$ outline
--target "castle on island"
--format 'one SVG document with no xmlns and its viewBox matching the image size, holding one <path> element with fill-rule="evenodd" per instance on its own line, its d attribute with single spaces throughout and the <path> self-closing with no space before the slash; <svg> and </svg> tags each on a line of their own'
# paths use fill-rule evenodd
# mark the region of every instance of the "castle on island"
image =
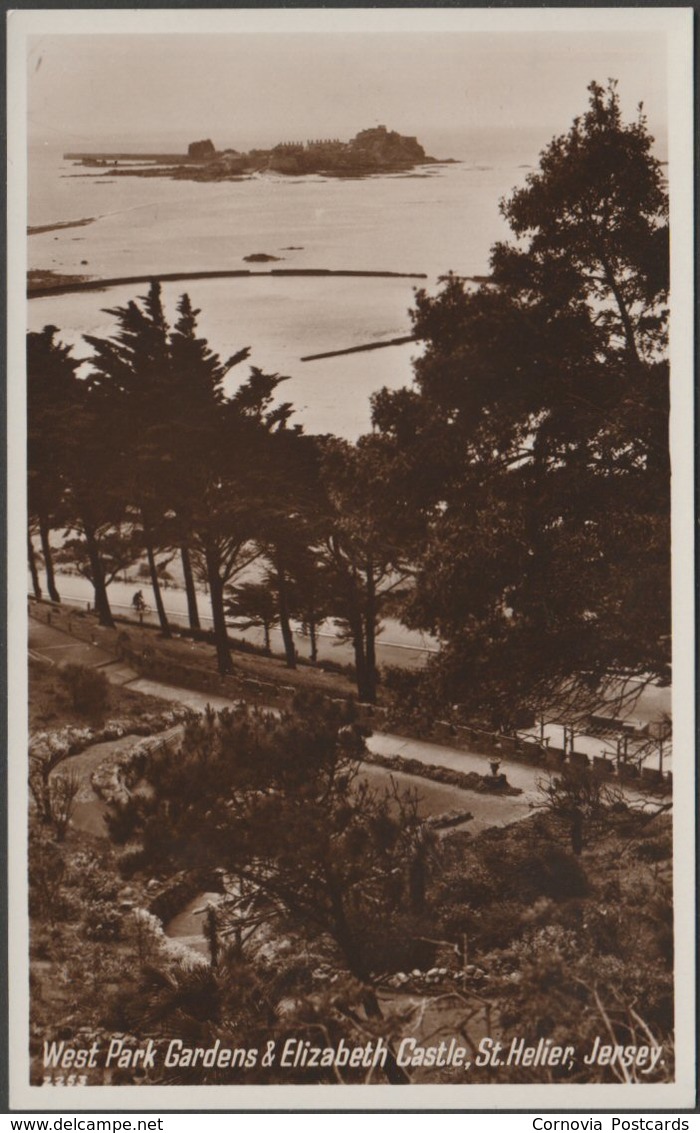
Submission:
<svg viewBox="0 0 700 1133">
<path fill-rule="evenodd" d="M 343 142 L 336 138 L 299 142 L 282 142 L 274 147 L 270 155 L 269 167 L 272 171 L 287 173 L 301 173 L 329 171 L 379 171 L 393 168 L 400 169 L 432 161 L 415 137 L 405 136 L 390 130 L 384 124 L 360 131 L 350 142 Z"/>
<path fill-rule="evenodd" d="M 403 135 L 382 125 L 360 131 L 348 143 L 335 138 L 280 142 L 270 149 L 252 149 L 246 153 L 229 148 L 219 152 L 210 138 L 190 142 L 185 154 L 137 154 L 73 153 L 64 155 L 65 159 L 76 160 L 88 166 L 122 165 L 121 175 L 166 176 L 199 180 L 215 180 L 268 171 L 284 174 L 322 173 L 338 176 L 353 176 L 410 169 L 418 165 L 435 163 L 436 159 L 428 156 L 416 137 Z M 139 162 L 139 168 L 123 166 Z"/>
</svg>

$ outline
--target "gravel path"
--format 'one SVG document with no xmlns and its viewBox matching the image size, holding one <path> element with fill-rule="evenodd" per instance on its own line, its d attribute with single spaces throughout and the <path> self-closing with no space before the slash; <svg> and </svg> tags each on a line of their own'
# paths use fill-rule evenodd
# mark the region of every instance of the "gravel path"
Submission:
<svg viewBox="0 0 700 1133">
<path fill-rule="evenodd" d="M 143 736 L 130 735 L 122 738 L 93 745 L 80 753 L 69 757 L 58 765 L 52 774 L 57 775 L 70 773 L 77 774 L 81 781 L 71 821 L 73 827 L 97 837 L 107 837 L 107 830 L 104 818 L 106 805 L 93 789 L 91 779 L 92 773 L 102 764 L 114 755 L 129 751 L 143 740 Z"/>
</svg>

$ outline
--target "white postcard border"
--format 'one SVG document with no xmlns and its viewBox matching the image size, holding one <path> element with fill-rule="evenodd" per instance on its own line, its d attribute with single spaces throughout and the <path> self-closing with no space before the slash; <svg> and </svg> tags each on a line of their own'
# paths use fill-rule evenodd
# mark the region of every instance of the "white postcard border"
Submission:
<svg viewBox="0 0 700 1133">
<path fill-rule="evenodd" d="M 11 1106 L 25 1110 L 194 1109 L 208 1110 L 337 1109 L 641 1109 L 689 1108 L 695 1104 L 695 874 L 687 859 L 695 844 L 694 709 L 694 514 L 693 351 L 692 8 L 632 8 L 603 9 L 262 9 L 132 10 L 106 9 L 13 11 L 8 16 L 8 499 L 8 716 L 10 1053 Z M 520 1085 L 370 1086 L 75 1087 L 62 1091 L 29 1085 L 28 1028 L 28 922 L 26 880 L 26 818 L 28 799 L 25 758 L 27 738 L 25 482 L 26 433 L 24 388 L 26 313 L 26 39 L 41 34 L 89 34 L 249 32 L 374 32 L 381 34 L 402 31 L 595 31 L 654 30 L 668 37 L 669 163 L 671 186 L 672 280 L 671 361 L 672 383 L 671 429 L 673 468 L 673 577 L 674 729 L 676 750 L 688 756 L 674 766 L 674 861 L 676 1041 L 676 1082 L 652 1085 Z"/>
</svg>

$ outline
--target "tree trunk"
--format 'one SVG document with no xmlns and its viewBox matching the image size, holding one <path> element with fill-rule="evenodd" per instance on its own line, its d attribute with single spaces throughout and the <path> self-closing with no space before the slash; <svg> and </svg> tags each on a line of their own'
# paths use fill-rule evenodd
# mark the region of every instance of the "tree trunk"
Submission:
<svg viewBox="0 0 700 1133">
<path fill-rule="evenodd" d="M 600 243 L 598 243 L 598 252 L 605 276 L 618 308 L 623 328 L 627 351 L 636 366 L 640 366 L 640 361 L 634 329 L 627 304 L 608 257 Z"/>
<path fill-rule="evenodd" d="M 84 530 L 92 575 L 92 581 L 95 597 L 95 607 L 100 625 L 116 628 L 110 607 L 99 550 L 94 530 L 85 525 Z"/>
<path fill-rule="evenodd" d="M 317 643 L 317 624 L 315 618 L 311 617 L 308 624 L 310 644 L 310 660 L 315 664 L 318 658 Z"/>
<path fill-rule="evenodd" d="M 344 956 L 349 968 L 353 974 L 363 981 L 369 976 L 364 964 L 358 955 L 355 939 L 348 923 L 345 911 L 341 888 L 330 867 L 326 866 L 325 871 L 326 886 L 330 902 L 333 926 L 332 933 Z"/>
<path fill-rule="evenodd" d="M 188 548 L 184 543 L 180 549 L 187 601 L 188 609 L 189 622 L 191 630 L 200 630 L 201 626 L 198 612 L 197 599 L 191 562 Z"/>
<path fill-rule="evenodd" d="M 45 516 L 39 516 L 39 526 L 42 550 L 44 560 L 48 593 L 53 602 L 60 603 L 61 599 L 55 583 L 52 553 L 49 538 L 49 530 L 48 523 Z"/>
<path fill-rule="evenodd" d="M 427 871 L 424 857 L 419 853 L 415 853 L 409 867 L 409 893 L 412 912 L 419 914 L 424 912 L 425 907 Z"/>
<path fill-rule="evenodd" d="M 398 1064 L 391 1040 L 387 1040 L 388 1051 L 385 1068 L 385 1072 L 390 1085 L 406 1085 L 411 1083 L 411 1078 L 403 1068 Z M 363 1005 L 368 1018 L 383 1018 L 383 1013 L 374 988 L 367 986 L 363 998 Z"/>
<path fill-rule="evenodd" d="M 333 935 L 344 955 L 350 971 L 364 982 L 368 979 L 366 965 L 358 956 L 356 942 L 347 920 L 341 890 L 330 870 L 326 869 L 326 883 L 330 901 L 333 919 Z M 392 1084 L 402 1085 L 410 1083 L 410 1078 L 398 1064 L 391 1043 L 387 1042 L 388 1052 L 385 1069 L 388 1081 Z M 382 1018 L 383 1014 L 374 989 L 367 985 L 363 997 L 363 1005 L 369 1018 Z"/>
<path fill-rule="evenodd" d="M 28 562 L 31 575 L 34 595 L 37 600 L 41 600 L 42 596 L 42 592 L 37 568 L 36 557 L 32 541 L 31 534 L 28 533 Z"/>
<path fill-rule="evenodd" d="M 367 694 L 366 700 L 370 703 L 374 703 L 376 699 L 377 672 L 376 667 L 376 592 L 372 561 L 368 560 L 366 567 L 366 593 L 365 616 L 365 651 Z"/>
<path fill-rule="evenodd" d="M 160 625 L 164 637 L 168 639 L 172 637 L 163 602 L 152 543 L 150 536 L 146 531 L 145 536 L 146 549 L 151 581 L 153 591 Z"/>
<path fill-rule="evenodd" d="M 265 652 L 269 655 L 271 652 L 271 648 L 270 623 L 266 622 L 264 624 L 264 630 Z"/>
<path fill-rule="evenodd" d="M 216 551 L 211 546 L 207 546 L 205 556 L 209 587 L 217 657 L 218 671 L 223 676 L 233 672 L 226 623 L 224 605 L 224 588 L 219 573 Z"/>
<path fill-rule="evenodd" d="M 278 600 L 280 624 L 284 645 L 287 668 L 296 669 L 296 652 L 289 617 L 289 606 L 288 583 L 286 576 L 284 564 L 281 557 L 277 551 L 275 563 L 277 575 Z"/>
<path fill-rule="evenodd" d="M 363 703 L 369 702 L 370 690 L 368 683 L 367 669 L 363 630 L 361 614 L 354 612 L 349 619 L 350 633 L 354 652 L 357 690 L 359 700 Z"/>
</svg>

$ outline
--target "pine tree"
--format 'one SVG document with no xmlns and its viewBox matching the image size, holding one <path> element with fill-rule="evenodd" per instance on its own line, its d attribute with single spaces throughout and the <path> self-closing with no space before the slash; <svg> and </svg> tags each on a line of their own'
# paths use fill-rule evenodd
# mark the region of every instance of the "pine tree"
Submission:
<svg viewBox="0 0 700 1133">
<path fill-rule="evenodd" d="M 378 395 L 374 403 L 374 424 L 406 462 L 405 494 L 425 523 L 426 538 L 407 615 L 411 623 L 439 634 L 442 652 L 429 680 L 429 695 L 504 726 L 576 685 L 591 694 L 614 671 L 668 679 L 670 630 L 668 383 L 666 340 L 668 261 L 667 203 L 663 178 L 641 110 L 633 124 L 623 123 L 616 86 L 591 85 L 589 110 L 542 152 L 539 167 L 501 208 L 520 242 L 493 248 L 491 280 L 474 291 L 453 275 L 445 278 L 436 297 L 419 294 L 414 315 L 415 333 L 426 347 L 415 365 L 415 389 Z"/>
<path fill-rule="evenodd" d="M 30 566 L 36 569 L 32 540 L 32 529 L 36 530 L 40 538 L 49 597 L 56 602 L 60 601 L 53 570 L 53 553 L 49 538 L 51 529 L 60 525 L 61 505 L 65 488 L 64 452 L 70 442 L 77 390 L 76 373 L 79 363 L 72 355 L 70 347 L 55 341 L 57 328 L 48 325 L 39 333 L 27 334 L 27 408 L 28 420 L 27 443 L 28 477 L 28 499 L 30 520 L 29 551 Z M 37 594 L 38 575 L 33 586 Z"/>
</svg>

